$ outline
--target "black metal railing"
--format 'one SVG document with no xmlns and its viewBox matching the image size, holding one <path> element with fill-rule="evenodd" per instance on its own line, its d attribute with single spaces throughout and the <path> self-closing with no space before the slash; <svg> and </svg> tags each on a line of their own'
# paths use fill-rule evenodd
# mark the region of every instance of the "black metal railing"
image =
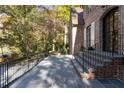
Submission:
<svg viewBox="0 0 124 93">
<path fill-rule="evenodd" d="M 87 72 L 88 70 L 88 68 L 94 68 L 98 75 L 99 76 L 105 78 L 107 77 L 112 78 L 117 78 L 122 75 L 117 73 L 119 72 L 123 72 L 124 71 L 120 70 L 119 69 L 121 65 L 121 69 L 123 65 L 124 67 L 124 41 L 123 43 L 124 39 L 124 36 L 122 35 L 118 35 L 118 42 L 116 42 L 113 40 L 112 39 L 111 43 L 102 43 L 104 42 L 104 38 L 102 41 L 103 42 L 93 43 L 96 42 L 91 40 L 90 43 L 86 43 L 89 41 L 84 41 L 85 44 L 84 45 L 83 49 L 81 49 L 80 53 L 77 53 L 73 55 L 75 58 L 74 60 L 77 62 L 74 62 L 75 65 L 78 64 L 82 67 L 82 71 L 81 72 Z M 79 67 L 78 66 L 78 65 L 77 66 L 77 71 Z M 79 72 L 80 74 L 80 69 L 79 68 Z M 109 68 L 110 66 L 110 70 Z"/>
<path fill-rule="evenodd" d="M 43 60 L 45 56 L 43 55 L 45 54 L 39 53 L 35 54 L 29 56 L 31 57 L 23 57 L 15 60 L 11 60 L 10 62 L 10 60 L 6 62 L 1 62 L 0 65 L 0 88 L 7 87 L 9 87 L 10 84 L 25 74 L 38 64 L 41 60 Z"/>
</svg>

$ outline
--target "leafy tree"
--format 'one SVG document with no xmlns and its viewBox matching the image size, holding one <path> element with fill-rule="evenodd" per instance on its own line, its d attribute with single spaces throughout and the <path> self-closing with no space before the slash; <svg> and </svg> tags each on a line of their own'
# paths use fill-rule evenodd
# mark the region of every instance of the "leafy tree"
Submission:
<svg viewBox="0 0 124 93">
<path fill-rule="evenodd" d="M 60 52 L 64 50 L 65 49 L 64 44 L 64 37 L 65 33 L 64 29 L 65 25 L 68 29 L 69 22 L 70 6 L 29 6 L 23 5 L 19 6 L 0 6 L 0 13 L 4 13 L 8 15 L 9 16 L 6 20 L 4 23 L 5 28 L 3 29 L 7 31 L 7 33 L 3 33 L 7 35 L 6 40 L 5 44 L 10 46 L 8 47 L 13 47 L 13 46 L 20 49 L 21 53 L 23 56 L 27 56 L 30 54 L 31 54 L 44 51 L 51 51 L 53 48 L 53 44 L 55 47 L 55 51 L 59 51 Z M 62 50 L 59 50 L 60 49 Z"/>
</svg>

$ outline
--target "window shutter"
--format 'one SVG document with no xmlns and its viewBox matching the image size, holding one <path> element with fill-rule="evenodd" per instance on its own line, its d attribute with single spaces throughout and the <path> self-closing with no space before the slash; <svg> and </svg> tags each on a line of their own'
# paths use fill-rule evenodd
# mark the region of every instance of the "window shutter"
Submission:
<svg viewBox="0 0 124 93">
<path fill-rule="evenodd" d="M 92 22 L 91 25 L 91 46 L 94 47 L 95 47 L 95 22 Z"/>
<path fill-rule="evenodd" d="M 86 27 L 84 30 L 84 46 L 86 49 Z"/>
</svg>

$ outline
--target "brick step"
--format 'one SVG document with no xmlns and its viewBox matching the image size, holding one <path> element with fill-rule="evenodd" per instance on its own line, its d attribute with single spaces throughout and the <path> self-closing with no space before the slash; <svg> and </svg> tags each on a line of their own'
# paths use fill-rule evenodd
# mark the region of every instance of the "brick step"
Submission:
<svg viewBox="0 0 124 93">
<path fill-rule="evenodd" d="M 88 51 L 89 53 L 99 55 L 97 56 L 107 57 L 111 58 L 112 57 L 114 53 L 102 51 Z"/>
<path fill-rule="evenodd" d="M 100 52 L 96 51 L 83 51 L 85 52 L 80 52 L 80 54 L 85 54 L 83 53 L 94 56 L 96 57 L 96 56 L 100 58 L 107 59 L 111 59 L 111 56 L 107 53 L 102 53 L 102 50 L 101 52 L 99 51 Z"/>
<path fill-rule="evenodd" d="M 105 68 L 103 67 L 104 66 L 100 67 L 100 71 L 96 66 L 96 68 L 91 66 L 92 65 L 87 64 L 87 62 L 82 62 L 84 63 L 80 62 L 83 61 L 77 56 L 75 56 L 75 60 L 73 60 L 73 64 L 76 71 L 80 78 L 80 72 L 88 72 L 88 68 L 93 67 L 91 68 L 95 68 L 95 73 L 97 73 L 96 76 L 97 74 L 96 78 L 103 77 L 104 77 L 104 75 L 103 70 L 101 73 L 101 69 Z M 83 68 L 82 69 L 82 67 L 83 67 Z"/>
<path fill-rule="evenodd" d="M 124 55 L 116 53 L 103 51 L 93 51 L 89 50 L 91 51 L 84 51 L 94 55 L 100 56 L 104 58 L 117 58 L 120 57 L 118 58 L 124 57 Z"/>
<path fill-rule="evenodd" d="M 83 70 L 84 68 L 83 72 L 89 72 L 87 70 L 89 69 L 87 68 L 93 67 L 91 68 L 95 68 L 96 79 L 97 78 L 110 78 L 108 79 L 114 78 L 113 74 L 116 72 L 113 70 L 112 71 L 110 70 L 111 66 L 107 66 L 95 67 L 92 66 L 87 64 L 86 62 L 83 64 L 82 64 L 80 60 L 82 60 L 77 57 L 75 57 L 76 63 L 80 62 L 79 63 L 83 65 L 80 66 L 83 66 Z M 76 68 L 80 69 L 79 68 L 78 65 Z"/>
<path fill-rule="evenodd" d="M 80 54 L 79 53 L 79 57 L 83 60 L 89 63 L 90 64 L 96 65 L 97 66 L 101 66 L 106 65 L 112 62 L 112 60 L 110 59 L 104 59 L 97 56 L 92 55 L 87 53 L 86 54 L 84 53 Z"/>
<path fill-rule="evenodd" d="M 74 67 L 74 68 L 76 71 L 79 77 L 81 77 L 80 74 L 80 73 L 84 71 L 83 70 L 82 66 L 74 59 L 76 58 L 72 59 L 72 63 Z"/>
<path fill-rule="evenodd" d="M 78 56 L 75 56 L 76 63 L 77 61 L 79 65 L 83 68 L 83 72 L 87 72 L 88 68 L 92 67 L 90 66 L 85 62 L 81 62 L 81 61 Z"/>
<path fill-rule="evenodd" d="M 124 55 L 120 55 L 114 54 L 112 56 L 112 53 L 104 52 L 102 54 L 100 50 L 100 52 L 96 51 L 85 51 L 83 52 L 82 52 L 78 54 L 74 55 L 75 56 L 75 60 L 78 64 L 79 65 L 80 65 L 82 69 L 83 66 L 83 72 L 87 72 L 88 68 L 92 67 L 93 68 L 95 69 L 96 78 L 102 78 L 106 79 L 104 78 L 109 79 L 114 79 L 119 77 L 117 73 L 118 69 L 117 71 L 118 66 L 123 64 Z M 76 68 L 78 68 L 77 66 Z"/>
<path fill-rule="evenodd" d="M 98 61 L 95 59 L 90 58 L 86 56 L 83 57 L 79 56 L 83 61 L 88 63 L 92 65 L 97 67 L 101 67 L 105 65 L 103 63 Z"/>
<path fill-rule="evenodd" d="M 82 64 L 81 66 L 79 62 L 78 64 L 78 62 L 75 57 L 73 60 L 72 58 L 72 63 L 74 67 L 74 69 L 75 69 L 77 73 L 81 80 L 81 78 L 80 73 L 85 71 L 83 69 L 82 66 Z M 92 86 L 94 88 L 103 88 L 104 87 L 99 81 L 95 79 L 96 80 L 93 80 L 89 82 Z M 84 85 L 85 81 L 83 80 L 82 79 L 82 84 L 85 88 L 85 83 Z M 83 82 L 84 82 L 84 83 L 83 84 Z"/>
<path fill-rule="evenodd" d="M 81 56 L 77 56 L 77 58 L 81 64 L 86 64 L 86 66 L 88 66 L 88 68 L 91 67 L 93 68 L 103 67 L 105 65 L 101 64 L 102 63 L 96 62 L 95 60 L 93 60 L 88 57 L 85 56 L 84 57 L 81 57 Z M 89 66 L 88 65 L 89 65 Z"/>
<path fill-rule="evenodd" d="M 105 66 L 101 68 L 99 68 L 95 71 L 97 78 L 107 78 L 111 79 L 112 78 L 116 78 L 117 76 L 117 71 L 116 67 L 117 69 L 116 65 L 112 65 L 110 64 L 107 66 Z"/>
<path fill-rule="evenodd" d="M 106 63 L 109 62 L 113 61 L 112 60 L 112 59 L 108 57 L 104 57 L 95 55 L 88 52 L 84 52 L 79 54 L 82 58 L 88 57 L 86 58 L 93 60 L 98 63 L 104 64 L 105 61 Z"/>
</svg>

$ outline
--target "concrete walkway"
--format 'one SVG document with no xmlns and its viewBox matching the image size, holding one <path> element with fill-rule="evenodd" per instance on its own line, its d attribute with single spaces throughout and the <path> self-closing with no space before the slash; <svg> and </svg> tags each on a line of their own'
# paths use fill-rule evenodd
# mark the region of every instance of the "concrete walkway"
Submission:
<svg viewBox="0 0 124 93">
<path fill-rule="evenodd" d="M 83 85 L 81 80 L 80 79 L 77 75 L 72 65 L 70 59 L 71 59 L 70 57 L 72 56 L 51 56 L 47 58 L 38 64 L 35 68 L 18 80 L 13 84 L 9 87 L 12 88 L 42 88 L 40 87 L 45 88 L 55 87 L 62 88 L 77 88 L 84 87 L 84 85 Z"/>
<path fill-rule="evenodd" d="M 120 80 L 102 79 L 97 79 L 90 81 L 81 80 L 78 76 L 71 62 L 71 56 L 67 55 L 69 56 L 65 55 L 67 56 L 50 56 L 45 59 L 41 62 L 29 72 L 25 75 L 19 79 L 9 87 L 12 88 L 84 88 L 86 87 L 86 83 L 88 83 L 90 84 L 92 88 L 124 88 L 124 82 L 118 81 Z"/>
</svg>

